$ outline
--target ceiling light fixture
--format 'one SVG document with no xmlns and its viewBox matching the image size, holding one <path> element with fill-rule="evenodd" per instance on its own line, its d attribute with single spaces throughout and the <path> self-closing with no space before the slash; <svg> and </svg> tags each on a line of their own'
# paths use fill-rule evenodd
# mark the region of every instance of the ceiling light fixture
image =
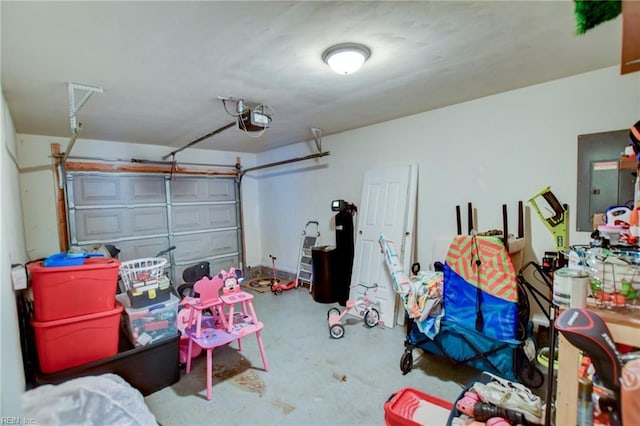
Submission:
<svg viewBox="0 0 640 426">
<path fill-rule="evenodd" d="M 345 75 L 356 72 L 370 56 L 371 52 L 367 47 L 361 44 L 351 43 L 343 43 L 332 46 L 325 50 L 322 56 L 323 61 L 328 64 L 331 69 L 337 73 Z"/>
</svg>

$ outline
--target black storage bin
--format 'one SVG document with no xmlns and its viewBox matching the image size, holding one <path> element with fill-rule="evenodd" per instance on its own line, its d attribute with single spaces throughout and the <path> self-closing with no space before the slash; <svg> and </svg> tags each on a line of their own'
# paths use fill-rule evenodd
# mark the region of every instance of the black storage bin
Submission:
<svg viewBox="0 0 640 426">
<path fill-rule="evenodd" d="M 334 281 L 336 277 L 336 270 L 338 259 L 336 247 L 328 246 L 321 246 L 312 248 L 312 265 L 313 275 L 312 296 L 314 300 L 319 303 L 334 303 L 338 301 L 338 295 L 335 290 Z"/>
<path fill-rule="evenodd" d="M 179 350 L 180 334 L 148 345 L 134 348 L 127 337 L 121 333 L 119 340 L 119 351 L 116 355 L 66 370 L 50 374 L 45 374 L 37 371 L 35 375 L 35 386 L 47 384 L 59 384 L 65 381 L 78 377 L 111 373 L 119 375 L 133 387 L 137 389 L 145 396 L 176 383 L 180 379 Z"/>
<path fill-rule="evenodd" d="M 58 384 L 78 377 L 111 373 L 119 375 L 132 386 L 137 389 L 145 396 L 169 386 L 179 381 L 180 374 L 179 348 L 181 335 L 178 331 L 174 335 L 145 346 L 134 347 L 121 326 L 118 343 L 118 354 L 65 370 L 47 374 L 41 372 L 38 360 L 33 326 L 30 321 L 33 316 L 33 303 L 29 300 L 27 290 L 16 291 L 16 301 L 18 313 L 24 372 L 27 390 L 45 384 Z"/>
</svg>

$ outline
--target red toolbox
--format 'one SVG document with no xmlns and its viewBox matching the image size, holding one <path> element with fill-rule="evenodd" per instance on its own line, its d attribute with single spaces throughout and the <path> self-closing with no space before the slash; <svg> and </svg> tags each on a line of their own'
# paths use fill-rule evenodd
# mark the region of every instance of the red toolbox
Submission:
<svg viewBox="0 0 640 426">
<path fill-rule="evenodd" d="M 51 321 L 38 321 L 34 319 L 30 322 L 34 328 L 35 339 L 40 369 L 43 373 L 52 373 L 115 355 L 118 351 L 120 319 L 123 308 L 119 303 L 115 308 L 102 312 Z"/>
<path fill-rule="evenodd" d="M 32 263 L 28 265 L 33 293 L 34 313 L 36 321 L 51 321 L 94 313 L 113 310 L 115 306 L 115 297 L 120 263 L 119 259 L 107 258 L 86 258 L 83 264 L 72 266 L 59 266 L 45 267 L 42 261 Z"/>
<path fill-rule="evenodd" d="M 427 424 L 434 425 L 443 425 L 448 424 L 448 418 L 453 407 L 452 403 L 412 388 L 404 388 L 392 395 L 384 405 L 385 419 L 386 426 L 418 426 Z"/>
</svg>

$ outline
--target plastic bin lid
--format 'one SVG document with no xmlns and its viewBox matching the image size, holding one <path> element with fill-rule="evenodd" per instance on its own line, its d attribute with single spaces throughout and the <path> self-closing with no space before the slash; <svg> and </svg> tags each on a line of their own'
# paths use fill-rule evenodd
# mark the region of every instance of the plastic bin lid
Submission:
<svg viewBox="0 0 640 426">
<path fill-rule="evenodd" d="M 171 292 L 170 297 L 167 301 L 160 302 L 139 308 L 133 308 L 127 294 L 122 293 L 116 295 L 116 300 L 124 307 L 125 311 L 129 314 L 138 314 L 147 312 L 151 312 L 158 309 L 177 309 L 180 299 Z"/>
<path fill-rule="evenodd" d="M 101 257 L 105 256 L 101 253 L 95 253 L 79 252 L 76 251 L 72 252 L 64 252 L 55 254 L 50 256 L 45 259 L 43 264 L 45 268 L 46 267 L 75 266 L 84 264 L 85 260 L 90 257 Z"/>
</svg>

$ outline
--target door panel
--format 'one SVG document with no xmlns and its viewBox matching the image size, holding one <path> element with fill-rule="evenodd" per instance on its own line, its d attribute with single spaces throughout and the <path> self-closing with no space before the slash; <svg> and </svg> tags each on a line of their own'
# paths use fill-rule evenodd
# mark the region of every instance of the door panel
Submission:
<svg viewBox="0 0 640 426">
<path fill-rule="evenodd" d="M 364 178 L 361 205 L 361 217 L 357 229 L 355 252 L 354 269 L 350 299 L 355 299 L 364 293 L 365 288 L 356 284 L 362 283 L 368 286 L 378 283 L 378 289 L 367 292 L 369 296 L 380 302 L 381 318 L 385 325 L 392 327 L 395 323 L 396 295 L 392 285 L 391 277 L 386 268 L 381 250 L 378 243 L 378 239 L 381 234 L 390 240 L 402 244 L 407 232 L 413 232 L 413 223 L 408 224 L 409 208 L 414 206 L 413 202 L 409 203 L 409 194 L 416 194 L 412 186 L 417 184 L 417 180 L 412 178 L 415 174 L 411 166 L 399 166 L 367 171 Z"/>
<path fill-rule="evenodd" d="M 173 211 L 173 219 L 174 231 L 178 232 L 198 230 L 205 228 L 224 228 L 235 227 L 237 223 L 236 204 L 219 204 L 217 205 L 182 205 L 174 206 Z"/>
<path fill-rule="evenodd" d="M 121 181 L 110 177 L 86 176 L 81 176 L 77 178 L 74 194 L 74 199 L 77 203 L 82 205 L 95 204 L 119 204 L 124 202 L 125 196 L 121 188 Z"/>
<path fill-rule="evenodd" d="M 127 181 L 129 185 L 129 200 L 138 203 L 166 203 L 165 183 L 165 179 L 159 176 L 147 177 L 137 177 L 131 176 Z"/>
<path fill-rule="evenodd" d="M 143 207 L 145 208 L 134 209 L 112 208 L 75 210 L 76 235 L 78 241 L 97 241 L 108 242 L 113 240 L 127 237 L 150 236 L 167 233 L 167 215 L 165 207 Z"/>
<path fill-rule="evenodd" d="M 208 232 L 175 236 L 174 243 L 179 250 L 177 248 L 174 256 L 175 262 L 190 261 L 196 261 L 199 259 L 204 259 L 210 257 L 238 252 L 238 241 L 235 229 L 230 231 Z"/>
<path fill-rule="evenodd" d="M 93 174 L 72 174 L 71 178 L 73 182 L 73 203 L 80 206 L 97 205 L 124 205 L 137 204 L 166 203 L 164 178 L 160 176 L 145 176 Z"/>
<path fill-rule="evenodd" d="M 236 196 L 235 192 L 235 180 L 228 178 L 220 178 L 214 179 L 193 177 L 195 178 L 184 178 L 172 180 L 170 184 L 172 197 L 172 201 L 176 203 L 195 202 L 206 202 L 235 201 Z"/>
<path fill-rule="evenodd" d="M 165 207 L 143 207 L 130 212 L 128 216 L 130 223 L 130 235 L 134 236 L 154 234 L 165 233 L 168 225 L 167 220 L 167 212 Z"/>
<path fill-rule="evenodd" d="M 75 220 L 77 231 L 77 237 L 79 241 L 94 240 L 96 241 L 103 240 L 107 241 L 119 238 L 127 234 L 124 224 L 124 211 L 116 209 L 105 209 L 103 210 L 82 210 L 76 211 Z"/>
<path fill-rule="evenodd" d="M 228 270 L 232 267 L 237 267 L 241 261 L 237 255 L 227 257 L 219 258 L 208 260 L 210 267 L 210 272 L 212 275 L 216 275 L 222 270 Z M 175 268 L 176 273 L 175 274 L 177 281 L 174 281 L 180 283 L 184 282 L 183 277 L 183 271 L 188 267 L 199 262 L 182 262 L 180 263 L 176 263 Z"/>
<path fill-rule="evenodd" d="M 135 259 L 156 257 L 156 256 L 160 251 L 165 250 L 169 247 L 169 242 L 167 237 L 160 237 L 158 238 L 152 238 L 128 241 L 124 241 L 117 244 L 117 247 L 120 251 L 119 258 L 123 260 L 131 260 Z"/>
<path fill-rule="evenodd" d="M 239 260 L 238 256 L 233 256 L 229 257 L 219 258 L 210 261 L 211 274 L 214 275 L 218 274 L 222 270 L 228 270 L 232 267 L 237 267 Z"/>
</svg>

